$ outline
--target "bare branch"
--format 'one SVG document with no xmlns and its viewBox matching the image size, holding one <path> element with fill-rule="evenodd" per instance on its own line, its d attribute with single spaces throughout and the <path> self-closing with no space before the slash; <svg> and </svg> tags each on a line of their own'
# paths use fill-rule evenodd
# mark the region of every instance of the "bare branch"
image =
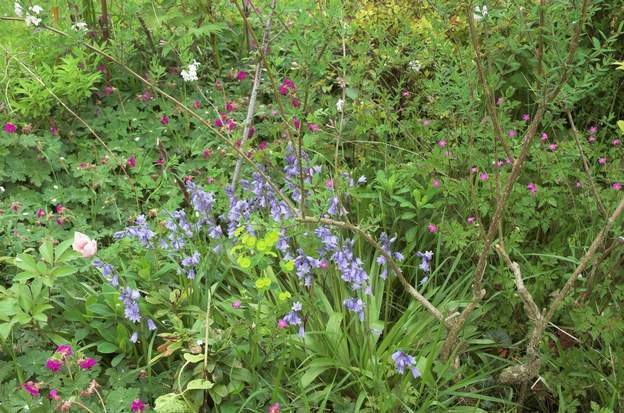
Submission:
<svg viewBox="0 0 624 413">
<path fill-rule="evenodd" d="M 240 147 L 244 148 L 246 142 L 249 136 L 250 128 L 252 124 L 255 111 L 258 89 L 261 82 L 262 74 L 262 59 L 259 55 L 255 70 L 254 80 L 248 106 L 247 115 L 244 124 Z M 273 0 L 271 4 L 271 10 L 266 24 L 264 28 L 262 48 L 262 54 L 267 55 L 269 48 L 269 36 L 276 4 L 276 0 Z M 243 159 L 238 157 L 231 183 L 233 191 L 236 187 L 240 174 Z"/>
</svg>

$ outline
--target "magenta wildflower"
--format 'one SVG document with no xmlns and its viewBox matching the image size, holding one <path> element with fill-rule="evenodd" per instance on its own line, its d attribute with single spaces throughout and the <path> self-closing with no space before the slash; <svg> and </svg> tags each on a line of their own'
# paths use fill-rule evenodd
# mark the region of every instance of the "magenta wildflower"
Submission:
<svg viewBox="0 0 624 413">
<path fill-rule="evenodd" d="M 164 165 L 165 161 L 163 158 L 159 158 L 159 159 L 155 161 L 155 163 L 157 166 L 161 166 Z"/>
<path fill-rule="evenodd" d="M 127 163 L 127 164 L 130 168 L 134 168 L 136 165 L 136 158 L 133 154 L 132 156 L 128 158 Z"/>
<path fill-rule="evenodd" d="M 113 93 L 114 89 L 110 86 L 106 86 L 104 90 L 106 96 L 110 96 Z"/>
<path fill-rule="evenodd" d="M 45 215 L 45 211 L 41 208 L 39 208 L 36 213 L 36 216 L 39 218 L 43 217 Z"/>
<path fill-rule="evenodd" d="M 504 100 L 502 97 L 499 97 L 497 98 L 495 103 L 499 106 L 503 104 Z"/>
<path fill-rule="evenodd" d="M 218 78 L 215 82 L 215 87 L 217 90 L 221 90 L 223 89 L 223 85 L 221 80 L 219 79 Z"/>
<path fill-rule="evenodd" d="M 135 399 L 131 404 L 131 409 L 133 412 L 137 412 L 141 413 L 145 410 L 146 406 L 145 405 L 140 399 Z"/>
<path fill-rule="evenodd" d="M 621 144 L 621 140 L 619 139 L 615 139 L 612 141 L 612 145 L 615 146 L 619 145 Z"/>
<path fill-rule="evenodd" d="M 445 140 L 439 140 L 437 143 L 439 147 L 443 148 L 447 146 L 447 141 Z"/>
<path fill-rule="evenodd" d="M 233 119 L 229 119 L 227 122 L 227 127 L 230 131 L 234 129 L 235 129 L 236 125 L 235 121 Z"/>
<path fill-rule="evenodd" d="M 523 121 L 528 122 L 530 119 L 530 115 L 528 114 L 524 114 L 522 117 Z"/>
<path fill-rule="evenodd" d="M 576 185 L 577 188 L 581 188 L 582 186 L 582 185 L 581 181 L 579 181 L 577 180 L 575 185 Z"/>
<path fill-rule="evenodd" d="M 73 350 L 72 346 L 68 345 L 59 345 L 57 348 L 56 352 L 61 354 L 63 357 L 67 357 L 72 355 L 73 354 Z"/>
<path fill-rule="evenodd" d="M 511 138 L 513 138 L 517 136 L 517 132 L 513 129 L 508 131 L 508 136 Z"/>
<path fill-rule="evenodd" d="M 287 328 L 288 326 L 288 322 L 283 319 L 280 319 L 278 322 L 278 328 L 283 329 Z"/>
<path fill-rule="evenodd" d="M 594 143 L 596 141 L 596 137 L 592 135 L 588 137 L 588 142 L 590 143 Z"/>
<path fill-rule="evenodd" d="M 90 369 L 94 366 L 95 366 L 97 362 L 92 358 L 90 357 L 86 359 L 80 359 L 78 360 L 78 364 L 81 369 Z"/>
<path fill-rule="evenodd" d="M 63 364 L 62 361 L 51 358 L 47 360 L 46 364 L 46 368 L 54 372 L 59 372 Z"/>
<path fill-rule="evenodd" d="M 317 132 L 321 129 L 320 128 L 317 124 L 313 123 L 309 123 L 311 124 L 308 124 L 308 129 L 312 132 Z"/>
<path fill-rule="evenodd" d="M 330 190 L 332 190 L 334 186 L 334 183 L 332 178 L 328 178 L 326 182 L 326 188 Z"/>
<path fill-rule="evenodd" d="M 58 394 L 58 393 L 56 389 L 51 389 L 49 393 L 49 394 L 48 398 L 52 400 L 56 400 L 57 401 L 61 399 L 61 398 Z"/>
<path fill-rule="evenodd" d="M 169 123 L 169 117 L 167 115 L 163 115 L 161 118 L 161 123 L 164 125 L 168 125 Z"/>
<path fill-rule="evenodd" d="M 431 233 L 436 233 L 438 230 L 437 226 L 435 224 L 431 223 L 429 223 L 428 226 L 428 231 Z"/>
<path fill-rule="evenodd" d="M 193 107 L 196 109 L 200 109 L 201 107 L 201 102 L 199 100 L 195 100 L 193 104 Z"/>
<path fill-rule="evenodd" d="M 248 133 L 248 138 L 252 138 L 255 132 L 255 128 L 254 127 L 250 127 Z"/>
<path fill-rule="evenodd" d="M 241 81 L 245 80 L 248 76 L 248 72 L 244 71 L 239 71 L 237 75 L 237 80 Z"/>
<path fill-rule="evenodd" d="M 235 108 L 233 103 L 229 102 L 227 104 L 226 102 L 225 109 L 227 112 L 231 112 Z"/>
<path fill-rule="evenodd" d="M 476 218 L 472 216 L 468 216 L 470 217 L 467 217 L 467 224 L 471 225 L 475 223 L 476 219 Z"/>
<path fill-rule="evenodd" d="M 265 150 L 267 148 L 268 144 L 268 142 L 267 141 L 263 141 L 258 145 L 258 149 L 261 150 Z"/>
<path fill-rule="evenodd" d="M 474 174 L 478 172 L 478 168 L 475 166 L 474 166 L 470 168 L 470 174 Z"/>
<path fill-rule="evenodd" d="M 548 139 L 548 134 L 546 132 L 542 132 L 540 138 L 543 143 L 545 143 Z"/>
<path fill-rule="evenodd" d="M 237 309 L 239 309 L 241 306 L 241 301 L 239 300 L 234 300 L 236 301 L 232 302 L 232 308 Z"/>
<path fill-rule="evenodd" d="M 5 132 L 10 133 L 15 133 L 17 130 L 17 128 L 15 124 L 8 122 L 4 125 L 3 129 Z"/>
<path fill-rule="evenodd" d="M 433 187 L 437 189 L 438 188 L 440 187 L 440 181 L 437 179 L 433 179 L 432 184 Z"/>
<path fill-rule="evenodd" d="M 282 84 L 279 88 L 279 92 L 280 94 L 285 96 L 286 95 L 289 93 L 288 87 L 286 85 Z"/>
<path fill-rule="evenodd" d="M 535 184 L 532 182 L 528 184 L 527 187 L 532 194 L 536 193 L 537 192 L 537 188 Z"/>
<path fill-rule="evenodd" d="M 56 127 L 52 126 L 51 128 L 50 126 L 50 131 L 51 135 L 56 136 L 58 135 L 58 129 Z"/>
<path fill-rule="evenodd" d="M 607 161 L 607 158 L 606 157 L 602 157 L 598 159 L 598 163 L 601 165 L 606 165 Z"/>
<path fill-rule="evenodd" d="M 489 178 L 489 176 L 487 172 L 482 172 L 479 176 L 480 180 L 485 181 L 487 181 Z"/>
<path fill-rule="evenodd" d="M 149 91 L 145 91 L 141 97 L 141 98 L 144 102 L 147 101 L 152 100 L 153 98 Z"/>
<path fill-rule="evenodd" d="M 33 396 L 39 396 L 40 392 L 39 388 L 39 384 L 32 381 L 28 381 L 28 382 L 22 384 L 21 387 L 28 392 Z"/>
<path fill-rule="evenodd" d="M 549 149 L 554 152 L 555 151 L 557 150 L 557 144 L 555 143 L 553 143 L 549 145 Z"/>
<path fill-rule="evenodd" d="M 298 108 L 300 107 L 300 103 L 299 99 L 295 98 L 293 99 L 292 99 L 291 103 L 294 108 Z"/>
<path fill-rule="evenodd" d="M 596 134 L 598 130 L 597 126 L 593 126 L 589 128 L 589 133 L 592 134 Z"/>
<path fill-rule="evenodd" d="M 211 149 L 207 148 L 208 149 L 204 149 L 203 154 L 204 159 L 209 159 L 211 157 L 212 153 Z"/>
<path fill-rule="evenodd" d="M 219 128 L 223 127 L 224 125 L 223 119 L 219 118 L 214 121 L 214 125 Z"/>
<path fill-rule="evenodd" d="M 284 85 L 288 88 L 294 90 L 296 89 L 295 85 L 293 81 L 287 78 L 283 80 L 282 83 Z"/>
<path fill-rule="evenodd" d="M 268 413 L 280 413 L 280 406 L 279 402 L 276 402 L 268 407 Z"/>
<path fill-rule="evenodd" d="M 293 116 L 293 124 L 295 128 L 295 129 L 299 130 L 300 128 L 300 123 L 299 119 L 295 116 L 294 118 Z"/>
<path fill-rule="evenodd" d="M 611 188 L 617 191 L 620 191 L 622 188 L 622 184 L 618 182 L 614 182 L 616 183 L 613 183 L 611 187 L 613 187 Z"/>
</svg>

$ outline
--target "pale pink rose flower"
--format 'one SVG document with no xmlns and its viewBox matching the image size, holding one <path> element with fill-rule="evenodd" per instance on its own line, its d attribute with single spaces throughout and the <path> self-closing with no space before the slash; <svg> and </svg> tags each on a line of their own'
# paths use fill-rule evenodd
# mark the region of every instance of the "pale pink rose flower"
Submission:
<svg viewBox="0 0 624 413">
<path fill-rule="evenodd" d="M 73 250 L 81 254 L 83 258 L 87 258 L 91 257 L 95 255 L 97 251 L 97 243 L 95 240 L 91 240 L 88 236 L 79 232 L 74 232 L 74 240 L 72 246 Z"/>
</svg>

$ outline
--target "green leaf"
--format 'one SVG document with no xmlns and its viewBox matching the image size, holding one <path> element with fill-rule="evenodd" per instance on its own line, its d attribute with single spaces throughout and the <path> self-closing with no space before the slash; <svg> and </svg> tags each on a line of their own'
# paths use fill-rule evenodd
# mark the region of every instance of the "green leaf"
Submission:
<svg viewBox="0 0 624 413">
<path fill-rule="evenodd" d="M 177 394 L 173 393 L 169 393 L 158 397 L 155 401 L 154 410 L 158 413 L 191 413 L 195 410 L 190 410 L 186 403 L 181 400 Z"/>
<path fill-rule="evenodd" d="M 204 355 L 200 354 L 183 353 L 185 354 L 183 356 L 185 360 L 191 363 L 197 363 L 204 360 Z"/>
<path fill-rule="evenodd" d="M 186 387 L 186 390 L 207 390 L 212 388 L 216 384 L 205 379 L 196 379 L 189 382 Z"/>
<path fill-rule="evenodd" d="M 37 274 L 38 272 L 37 268 L 37 264 L 33 257 L 27 254 L 18 254 L 15 260 L 15 265 L 19 268 L 25 271 Z"/>
<path fill-rule="evenodd" d="M 100 341 L 97 346 L 98 352 L 106 354 L 113 353 L 118 350 L 118 347 L 114 344 L 108 342 L 102 341 Z"/>
<path fill-rule="evenodd" d="M 72 267 L 68 266 L 64 266 L 60 267 L 57 267 L 52 270 L 50 274 L 53 277 L 59 277 L 57 278 L 68 276 L 75 273 L 76 269 Z"/>
<path fill-rule="evenodd" d="M 51 242 L 50 241 L 46 241 L 40 246 L 39 251 L 44 260 L 50 264 L 53 264 L 54 260 L 53 247 Z"/>
<path fill-rule="evenodd" d="M 624 120 L 618 120 L 617 123 L 617 125 L 620 130 L 620 131 L 624 133 Z"/>
</svg>

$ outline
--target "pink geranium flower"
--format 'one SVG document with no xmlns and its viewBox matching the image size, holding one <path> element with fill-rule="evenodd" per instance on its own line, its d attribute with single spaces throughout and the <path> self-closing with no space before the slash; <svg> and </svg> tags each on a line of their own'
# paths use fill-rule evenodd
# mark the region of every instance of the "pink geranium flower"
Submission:
<svg viewBox="0 0 624 413">
<path fill-rule="evenodd" d="M 612 145 L 615 146 L 619 145 L 621 144 L 621 140 L 619 139 L 615 139 L 612 141 Z"/>
<path fill-rule="evenodd" d="M 161 123 L 164 125 L 168 125 L 169 123 L 169 117 L 167 115 L 163 115 L 161 118 Z"/>
<path fill-rule="evenodd" d="M 95 359 L 88 357 L 90 358 L 84 359 L 80 359 L 78 360 L 78 364 L 81 369 L 90 369 L 98 363 L 94 360 Z"/>
<path fill-rule="evenodd" d="M 447 141 L 445 140 L 439 140 L 437 143 L 439 147 L 443 148 L 447 146 Z"/>
<path fill-rule="evenodd" d="M 58 396 L 58 393 L 56 389 L 51 389 L 48 397 L 49 399 L 57 401 L 61 399 L 61 398 L 62 397 Z"/>
<path fill-rule="evenodd" d="M 437 179 L 433 179 L 432 184 L 433 187 L 437 189 L 438 188 L 440 187 L 440 181 Z"/>
<path fill-rule="evenodd" d="M 485 181 L 487 181 L 489 178 L 489 176 L 487 172 L 482 172 L 479 176 L 480 180 Z"/>
<path fill-rule="evenodd" d="M 32 381 L 28 381 L 28 382 L 22 384 L 21 387 L 28 392 L 33 396 L 38 396 L 40 393 L 39 384 Z"/>
<path fill-rule="evenodd" d="M 235 300 L 232 304 L 232 308 L 237 309 L 239 309 L 241 306 L 241 301 L 239 300 Z"/>
<path fill-rule="evenodd" d="M 130 168 L 134 168 L 136 165 L 136 158 L 133 154 L 132 156 L 128 158 L 127 163 L 127 164 Z"/>
<path fill-rule="evenodd" d="M 317 132 L 321 129 L 320 128 L 317 124 L 313 123 L 309 123 L 311 124 L 308 124 L 308 129 L 312 132 Z"/>
<path fill-rule="evenodd" d="M 598 163 L 601 165 L 605 165 L 607 163 L 607 159 L 606 157 L 602 157 L 598 159 Z"/>
<path fill-rule="evenodd" d="M 131 404 L 131 410 L 134 412 L 136 412 L 143 413 L 146 407 L 144 403 L 139 399 L 135 399 Z"/>
<path fill-rule="evenodd" d="M 51 358 L 47 360 L 46 364 L 46 368 L 56 373 L 56 372 L 60 371 L 61 368 L 63 364 L 61 360 L 57 360 Z"/>
<path fill-rule="evenodd" d="M 295 128 L 295 129 L 299 130 L 300 128 L 300 123 L 299 119 L 295 116 L 294 118 L 293 116 L 293 124 Z"/>
<path fill-rule="evenodd" d="M 60 354 L 64 357 L 67 357 L 72 355 L 73 354 L 73 350 L 72 346 L 68 345 L 59 345 L 57 348 L 56 352 Z"/>
<path fill-rule="evenodd" d="M 79 232 L 74 232 L 74 240 L 72 246 L 73 250 L 80 253 L 83 258 L 87 258 L 91 257 L 95 255 L 97 251 L 97 243 L 95 240 L 91 240 L 88 236 Z"/>
<path fill-rule="evenodd" d="M 532 194 L 533 194 L 537 192 L 537 188 L 535 184 L 531 182 L 531 183 L 528 184 L 527 187 Z"/>
<path fill-rule="evenodd" d="M 508 132 L 508 136 L 511 138 L 513 138 L 517 136 L 517 132 L 514 130 L 509 130 Z"/>
<path fill-rule="evenodd" d="M 549 149 L 554 152 L 555 151 L 557 150 L 557 144 L 555 143 L 553 143 L 549 145 Z"/>
<path fill-rule="evenodd" d="M 225 104 L 225 110 L 228 112 L 232 111 L 235 108 L 233 103 L 229 102 Z"/>
<path fill-rule="evenodd" d="M 280 405 L 277 401 L 276 403 L 269 406 L 268 409 L 268 413 L 280 413 Z"/>
<path fill-rule="evenodd" d="M 204 149 L 203 154 L 203 156 L 205 159 L 209 159 L 211 157 L 212 153 L 211 149 L 207 148 L 208 149 Z"/>
<path fill-rule="evenodd" d="M 36 213 L 36 216 L 39 218 L 43 217 L 45 215 L 45 211 L 41 208 L 39 208 Z"/>
<path fill-rule="evenodd" d="M 431 223 L 428 226 L 428 231 L 431 233 L 436 233 L 438 230 L 437 226 L 435 224 Z"/>
<path fill-rule="evenodd" d="M 17 128 L 15 124 L 8 122 L 4 125 L 3 129 L 5 132 L 10 133 L 15 133 L 17 130 Z"/>
<path fill-rule="evenodd" d="M 611 187 L 613 187 L 611 188 L 617 191 L 620 191 L 622 188 L 622 184 L 618 182 L 614 182 L 616 183 L 613 183 Z"/>
<path fill-rule="evenodd" d="M 263 141 L 258 145 L 258 149 L 261 150 L 265 150 L 267 148 L 268 144 L 268 142 L 267 141 Z"/>
<path fill-rule="evenodd" d="M 545 143 L 548 139 L 548 134 L 546 132 L 542 132 L 540 138 L 543 143 Z"/>
<path fill-rule="evenodd" d="M 530 119 L 530 115 L 528 114 L 524 114 L 522 117 L 522 119 L 526 122 L 528 122 Z"/>
<path fill-rule="evenodd" d="M 294 108 L 298 108 L 300 107 L 300 103 L 299 99 L 295 98 L 293 99 L 292 99 L 291 103 Z"/>
<path fill-rule="evenodd" d="M 278 322 L 278 328 L 282 329 L 287 328 L 288 324 L 284 319 L 280 319 Z"/>
<path fill-rule="evenodd" d="M 248 72 L 244 71 L 239 71 L 237 75 L 237 80 L 241 81 L 245 80 L 248 76 Z"/>
<path fill-rule="evenodd" d="M 467 217 L 467 223 L 470 225 L 474 224 L 474 223 L 476 219 L 476 218 L 472 216 L 468 216 L 470 217 Z"/>
</svg>

